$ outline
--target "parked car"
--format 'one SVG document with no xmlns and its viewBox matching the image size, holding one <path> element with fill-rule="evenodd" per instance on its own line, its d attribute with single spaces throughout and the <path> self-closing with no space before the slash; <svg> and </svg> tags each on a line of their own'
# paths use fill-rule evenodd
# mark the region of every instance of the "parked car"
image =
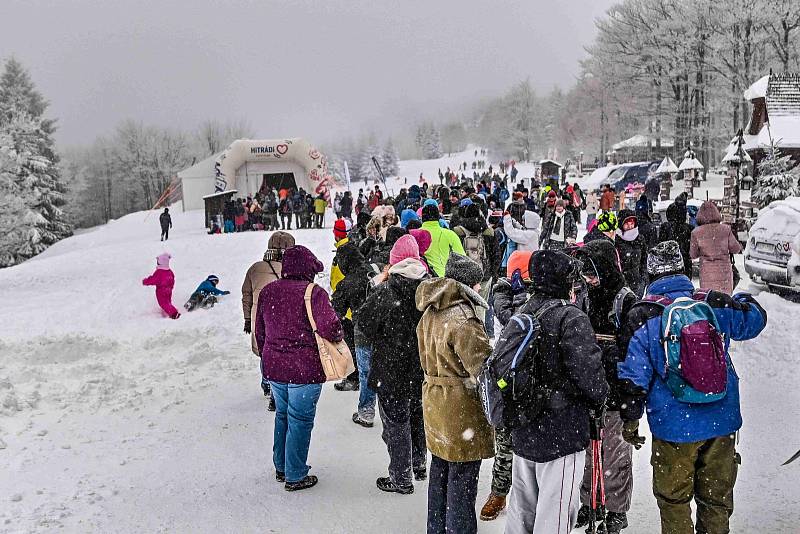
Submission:
<svg viewBox="0 0 800 534">
<path fill-rule="evenodd" d="M 659 160 L 649 162 L 640 162 L 625 164 L 616 169 L 610 173 L 603 183 L 611 185 L 617 193 L 626 189 L 629 185 L 638 183 L 643 186 L 654 173 L 660 164 Z"/>
<path fill-rule="evenodd" d="M 800 291 L 800 197 L 791 197 L 785 200 L 772 202 L 769 206 L 760 210 L 758 217 L 750 230 L 745 252 L 745 269 L 754 282 L 766 285 L 772 292 L 783 293 L 790 291 Z"/>
</svg>

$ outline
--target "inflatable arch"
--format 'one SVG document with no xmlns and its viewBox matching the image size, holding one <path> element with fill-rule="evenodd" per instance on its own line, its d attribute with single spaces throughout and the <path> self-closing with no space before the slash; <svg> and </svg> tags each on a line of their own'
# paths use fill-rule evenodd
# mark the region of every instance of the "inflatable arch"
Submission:
<svg viewBox="0 0 800 534">
<path fill-rule="evenodd" d="M 302 137 L 276 140 L 253 140 L 243 139 L 232 142 L 219 156 L 214 163 L 215 175 L 215 192 L 221 192 L 231 189 L 236 189 L 237 170 L 243 165 L 249 162 L 272 163 L 286 162 L 295 164 L 303 170 L 305 176 L 296 177 L 296 185 L 316 194 L 322 193 L 327 199 L 331 180 L 328 170 L 326 158 L 314 147 Z"/>
</svg>

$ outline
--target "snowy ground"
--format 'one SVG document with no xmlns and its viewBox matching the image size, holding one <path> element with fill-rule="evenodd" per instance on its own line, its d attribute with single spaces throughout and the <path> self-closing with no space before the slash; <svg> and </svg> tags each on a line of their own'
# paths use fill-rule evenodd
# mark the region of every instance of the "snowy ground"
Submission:
<svg viewBox="0 0 800 534">
<path fill-rule="evenodd" d="M 349 421 L 358 395 L 336 392 L 328 384 L 323 391 L 309 461 L 321 481 L 313 490 L 289 495 L 274 481 L 271 460 L 272 420 L 260 391 L 258 366 L 242 328 L 239 287 L 246 269 L 262 255 L 269 234 L 262 232 L 217 236 L 204 235 L 201 212 L 175 213 L 173 236 L 166 245 L 159 244 L 157 217 L 138 213 L 63 241 L 29 262 L 0 272 L 5 301 L 0 320 L 0 532 L 164 532 L 395 533 L 424 532 L 426 508 L 425 484 L 417 484 L 414 496 L 385 495 L 375 488 L 374 479 L 385 474 L 387 459 L 379 428 L 363 429 Z M 798 465 L 779 467 L 800 445 L 800 400 L 796 345 L 800 307 L 765 292 L 759 297 L 770 313 L 770 325 L 759 340 L 737 346 L 733 357 L 742 380 L 744 423 L 740 445 L 743 461 L 737 488 L 733 532 L 795 533 L 800 523 Z M 155 256 L 164 250 L 171 252 L 177 281 L 174 302 L 180 306 L 203 278 L 214 272 L 233 293 L 212 310 L 195 312 L 175 321 L 162 318 L 151 289 L 140 286 L 140 280 L 153 271 Z M 636 452 L 636 489 L 628 533 L 657 532 L 658 512 L 650 490 L 649 451 Z M 295 232 L 299 243 L 311 247 L 328 266 L 333 255 L 330 230 Z M 491 462 L 483 462 L 478 506 L 488 493 Z M 478 526 L 481 533 L 502 533 L 504 518 Z M 439 163 L 428 162 L 434 172 Z"/>
</svg>

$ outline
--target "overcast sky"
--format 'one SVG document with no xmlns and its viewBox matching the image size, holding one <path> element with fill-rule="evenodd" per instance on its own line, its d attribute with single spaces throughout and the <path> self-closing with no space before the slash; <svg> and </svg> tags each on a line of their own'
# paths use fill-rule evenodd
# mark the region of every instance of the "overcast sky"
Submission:
<svg viewBox="0 0 800 534">
<path fill-rule="evenodd" d="M 14 56 L 30 70 L 35 82 L 51 104 L 49 114 L 59 120 L 58 142 L 69 145 L 91 142 L 97 135 L 108 133 L 121 119 L 134 118 L 145 123 L 189 129 L 208 118 L 246 118 L 262 137 L 304 136 L 318 143 L 386 120 L 394 126 L 412 120 L 415 109 L 450 109 L 484 96 L 500 93 L 516 81 L 529 77 L 537 89 L 545 92 L 557 84 L 568 88 L 579 70 L 578 62 L 594 34 L 594 22 L 613 2 L 609 0 L 528 0 L 475 2 L 471 0 L 319 0 L 315 1 L 173 0 L 135 1 L 111 0 L 0 0 L 3 23 L 0 33 L 0 57 Z"/>
</svg>

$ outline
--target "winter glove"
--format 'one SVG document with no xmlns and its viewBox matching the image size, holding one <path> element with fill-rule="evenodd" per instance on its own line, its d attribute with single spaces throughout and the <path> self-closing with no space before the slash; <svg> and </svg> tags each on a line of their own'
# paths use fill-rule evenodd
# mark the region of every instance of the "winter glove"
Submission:
<svg viewBox="0 0 800 534">
<path fill-rule="evenodd" d="M 230 291 L 224 291 L 223 290 L 222 295 L 229 295 L 230 293 Z"/>
<path fill-rule="evenodd" d="M 244 333 L 249 334 L 251 334 L 252 331 L 251 326 L 251 320 L 249 319 L 245 319 L 244 324 Z"/>
<path fill-rule="evenodd" d="M 638 431 L 639 427 L 639 423 L 638 419 L 633 421 L 625 421 L 623 424 L 622 436 L 625 441 L 630 444 L 636 449 L 640 449 L 645 442 L 645 438 L 639 435 Z"/>
</svg>

